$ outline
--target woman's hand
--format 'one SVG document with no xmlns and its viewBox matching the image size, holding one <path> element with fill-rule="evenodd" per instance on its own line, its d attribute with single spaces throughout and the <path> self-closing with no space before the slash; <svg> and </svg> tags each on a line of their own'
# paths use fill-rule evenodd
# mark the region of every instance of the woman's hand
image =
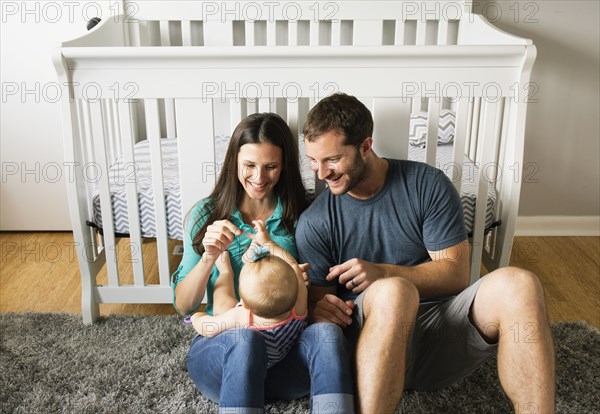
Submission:
<svg viewBox="0 0 600 414">
<path fill-rule="evenodd" d="M 204 237 L 202 241 L 206 254 L 214 258 L 216 258 L 232 244 L 236 235 L 238 236 L 242 234 L 242 231 L 228 220 L 219 220 L 208 226 Z"/>
</svg>

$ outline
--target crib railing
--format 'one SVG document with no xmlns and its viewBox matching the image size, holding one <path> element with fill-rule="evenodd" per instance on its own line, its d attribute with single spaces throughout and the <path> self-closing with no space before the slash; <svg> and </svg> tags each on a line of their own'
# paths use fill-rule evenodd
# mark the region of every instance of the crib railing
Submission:
<svg viewBox="0 0 600 414">
<path fill-rule="evenodd" d="M 64 44 L 56 51 L 54 62 L 65 89 L 63 103 L 65 138 L 65 161 L 75 164 L 75 179 L 68 189 L 75 240 L 88 250 L 78 253 L 82 281 L 84 322 L 92 322 L 98 315 L 98 303 L 168 303 L 171 299 L 169 280 L 171 268 L 163 180 L 161 138 L 176 138 L 178 145 L 182 217 L 213 188 L 218 170 L 213 139 L 218 132 L 228 134 L 247 113 L 270 111 L 280 113 L 298 138 L 308 109 L 322 97 L 339 90 L 359 97 L 372 111 L 375 122 L 374 140 L 376 153 L 387 157 L 408 158 L 410 113 L 427 111 L 426 162 L 448 172 L 459 193 L 464 175 L 463 158 L 466 154 L 480 172 L 471 177 L 477 184 L 475 223 L 472 236 L 471 281 L 478 279 L 482 261 L 489 270 L 509 263 L 521 183 L 511 172 L 521 168 L 526 104 L 519 95 L 527 85 L 536 50 L 529 42 L 495 31 L 480 18 L 466 12 L 464 2 L 450 2 L 445 14 L 426 13 L 410 8 L 415 2 L 336 2 L 295 2 L 287 9 L 269 10 L 269 2 L 259 3 L 255 12 L 269 19 L 247 19 L 249 10 L 223 12 L 219 7 L 243 7 L 237 2 L 210 3 L 206 2 L 137 2 L 124 2 L 124 14 L 102 22 L 89 35 Z M 134 145 L 141 140 L 149 140 L 158 265 L 158 283 L 149 284 L 144 266 Z M 133 167 L 126 187 L 133 283 L 124 284 L 117 253 L 119 236 L 114 230 L 109 168 L 118 159 Z M 456 122 L 451 165 L 436 165 L 439 114 L 443 108 L 455 111 Z M 92 192 L 99 191 L 103 227 L 101 235 L 85 224 L 91 213 Z M 493 218 L 503 224 L 486 233 L 485 222 L 487 196 L 490 185 L 498 195 Z M 101 172 L 93 184 L 82 178 L 91 164 Z M 107 285 L 99 286 L 95 278 L 104 264 L 108 274 Z M 290 19 L 288 15 L 297 4 L 299 16 L 316 16 L 320 18 Z M 438 2 L 425 1 L 416 6 L 431 7 Z"/>
</svg>

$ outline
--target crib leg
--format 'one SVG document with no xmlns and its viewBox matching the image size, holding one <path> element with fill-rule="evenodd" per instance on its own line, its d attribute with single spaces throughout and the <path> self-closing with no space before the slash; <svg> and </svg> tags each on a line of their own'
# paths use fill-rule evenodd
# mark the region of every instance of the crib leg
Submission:
<svg viewBox="0 0 600 414">
<path fill-rule="evenodd" d="M 96 302 L 94 293 L 91 288 L 86 289 L 82 289 L 82 316 L 84 324 L 92 324 L 98 319 L 99 315 L 99 304 Z"/>
<path fill-rule="evenodd" d="M 96 282 L 96 272 L 92 268 L 88 262 L 86 262 L 86 266 L 80 266 L 82 291 L 81 301 L 82 299 L 82 316 L 84 324 L 92 324 L 99 318 L 99 305 L 96 299 L 94 289 Z"/>
</svg>

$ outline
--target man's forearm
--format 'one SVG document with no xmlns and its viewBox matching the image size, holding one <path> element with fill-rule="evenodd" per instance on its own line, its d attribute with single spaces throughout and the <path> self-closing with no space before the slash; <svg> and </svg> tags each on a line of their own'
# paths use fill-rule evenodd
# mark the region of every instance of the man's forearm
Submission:
<svg viewBox="0 0 600 414">
<path fill-rule="evenodd" d="M 469 251 L 469 246 L 467 240 L 442 252 L 438 252 L 440 257 L 436 257 L 436 253 L 432 253 L 433 261 L 414 266 L 407 266 L 384 264 L 380 264 L 385 277 L 402 277 L 408 280 L 416 286 L 421 297 L 436 297 L 454 295 L 465 289 L 468 285 L 470 268 Z"/>
</svg>

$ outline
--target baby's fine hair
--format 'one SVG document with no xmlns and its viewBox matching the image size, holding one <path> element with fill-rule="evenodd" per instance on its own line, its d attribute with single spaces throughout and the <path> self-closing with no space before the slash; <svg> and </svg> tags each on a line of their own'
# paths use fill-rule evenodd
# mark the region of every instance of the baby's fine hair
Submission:
<svg viewBox="0 0 600 414">
<path fill-rule="evenodd" d="M 291 310 L 297 300 L 298 282 L 294 269 L 284 260 L 271 254 L 257 261 L 245 264 L 240 274 L 238 290 L 241 298 L 254 315 L 265 318 L 273 318 Z"/>
</svg>

